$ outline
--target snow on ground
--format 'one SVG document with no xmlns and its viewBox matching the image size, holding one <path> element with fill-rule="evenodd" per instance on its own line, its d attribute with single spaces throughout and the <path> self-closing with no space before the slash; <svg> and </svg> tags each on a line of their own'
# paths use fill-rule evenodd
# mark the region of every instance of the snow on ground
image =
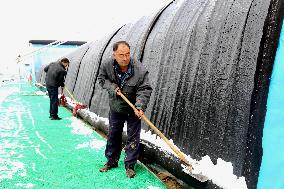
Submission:
<svg viewBox="0 0 284 189">
<path fill-rule="evenodd" d="M 96 149 L 98 150 L 102 148 L 103 147 L 105 147 L 106 143 L 105 141 L 94 139 L 91 140 L 91 141 L 83 143 L 84 144 L 78 144 L 76 147 L 76 149 L 87 148 Z"/>
<path fill-rule="evenodd" d="M 23 188 L 33 188 L 34 186 L 34 184 L 30 183 L 25 183 L 27 184 L 21 183 L 17 183 L 19 184 L 15 184 L 15 186 Z"/>
<path fill-rule="evenodd" d="M 72 127 L 73 131 L 72 129 L 72 133 L 82 135 L 90 135 L 94 132 L 93 131 L 91 128 L 87 127 L 85 127 L 85 123 L 75 117 L 71 117 L 70 120 L 71 118 L 71 123 L 70 127 Z"/>
<path fill-rule="evenodd" d="M 9 95 L 19 91 L 19 89 L 17 88 L 13 88 L 10 90 L 2 90 L 0 94 L 0 103 L 4 101 L 5 100 L 8 95 L 9 97 Z"/>
</svg>

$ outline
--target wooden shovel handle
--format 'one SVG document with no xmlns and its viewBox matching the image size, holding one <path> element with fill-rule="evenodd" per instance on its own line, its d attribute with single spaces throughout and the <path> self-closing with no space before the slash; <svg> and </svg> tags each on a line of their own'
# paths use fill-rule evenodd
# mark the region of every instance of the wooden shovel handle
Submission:
<svg viewBox="0 0 284 189">
<path fill-rule="evenodd" d="M 163 133 L 161 133 L 159 129 L 143 114 L 141 117 L 149 126 L 150 128 L 154 130 L 155 133 L 165 141 L 168 145 L 185 164 L 191 168 L 192 168 L 191 164 L 188 162 L 182 152 L 175 146 L 165 137 Z M 137 110 L 135 106 L 127 99 L 128 98 L 121 93 L 123 92 L 118 92 L 117 94 L 121 96 L 129 105 L 134 111 Z"/>
<path fill-rule="evenodd" d="M 69 95 L 70 95 L 71 99 L 75 102 L 77 102 L 73 95 L 71 93 L 66 86 L 65 88 L 64 86 L 63 90 L 66 90 Z M 62 92 L 63 94 L 63 91 Z"/>
</svg>

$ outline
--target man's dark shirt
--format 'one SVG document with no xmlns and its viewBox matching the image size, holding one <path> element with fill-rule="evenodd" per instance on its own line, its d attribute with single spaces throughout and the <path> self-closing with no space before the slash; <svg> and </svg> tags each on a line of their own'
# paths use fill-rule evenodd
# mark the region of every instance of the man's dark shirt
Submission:
<svg viewBox="0 0 284 189">
<path fill-rule="evenodd" d="M 44 68 L 44 70 L 46 73 L 46 86 L 49 87 L 64 87 L 65 77 L 67 73 L 63 65 L 59 62 L 52 62 Z"/>
</svg>

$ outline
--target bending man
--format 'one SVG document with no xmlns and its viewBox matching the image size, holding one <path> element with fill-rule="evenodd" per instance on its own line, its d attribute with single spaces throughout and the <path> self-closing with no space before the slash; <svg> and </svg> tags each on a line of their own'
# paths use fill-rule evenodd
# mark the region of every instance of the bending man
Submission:
<svg viewBox="0 0 284 189">
<path fill-rule="evenodd" d="M 67 58 L 63 58 L 61 61 L 57 62 L 53 62 L 48 65 L 43 69 L 46 73 L 46 85 L 48 93 L 50 100 L 50 107 L 49 111 L 50 115 L 49 118 L 52 120 L 58 120 L 62 119 L 58 116 L 58 108 L 59 104 L 58 93 L 58 88 L 62 86 L 62 92 L 64 87 L 65 77 L 68 71 L 66 71 L 69 65 L 69 61 Z"/>
</svg>

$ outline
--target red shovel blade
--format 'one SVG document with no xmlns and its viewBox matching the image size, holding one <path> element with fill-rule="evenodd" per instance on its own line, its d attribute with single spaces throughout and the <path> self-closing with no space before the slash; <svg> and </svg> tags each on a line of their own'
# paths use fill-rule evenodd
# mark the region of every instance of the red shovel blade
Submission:
<svg viewBox="0 0 284 189">
<path fill-rule="evenodd" d="M 74 108 L 73 107 L 73 112 L 72 112 L 74 117 L 75 116 L 77 115 L 77 111 L 80 109 L 84 109 L 88 106 L 78 103 L 77 102 Z"/>
<path fill-rule="evenodd" d="M 60 105 L 65 106 L 66 106 L 67 102 L 67 100 L 64 94 L 62 94 L 60 98 Z"/>
</svg>

